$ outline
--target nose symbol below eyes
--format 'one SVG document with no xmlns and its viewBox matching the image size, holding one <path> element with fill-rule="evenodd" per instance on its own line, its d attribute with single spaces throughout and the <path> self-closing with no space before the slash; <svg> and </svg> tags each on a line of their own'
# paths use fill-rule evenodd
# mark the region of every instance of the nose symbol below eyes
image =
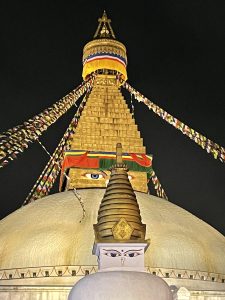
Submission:
<svg viewBox="0 0 225 300">
<path fill-rule="evenodd" d="M 124 265 L 125 259 L 125 257 L 121 257 L 121 265 Z"/>
</svg>

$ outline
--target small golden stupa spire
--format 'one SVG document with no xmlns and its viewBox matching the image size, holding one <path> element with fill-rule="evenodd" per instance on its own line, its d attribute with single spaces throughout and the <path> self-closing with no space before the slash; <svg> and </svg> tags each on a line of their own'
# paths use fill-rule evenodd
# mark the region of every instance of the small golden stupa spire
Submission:
<svg viewBox="0 0 225 300">
<path fill-rule="evenodd" d="M 122 160 L 122 145 L 118 142 L 116 150 L 116 163 L 111 170 L 111 175 L 103 198 L 101 202 L 98 214 L 97 224 L 94 225 L 95 235 L 95 243 L 103 242 L 105 243 L 110 242 L 114 243 L 123 242 L 127 243 L 132 242 L 145 242 L 145 234 L 146 228 L 145 224 L 142 224 L 140 212 L 136 197 L 127 174 L 128 169 Z"/>
<path fill-rule="evenodd" d="M 111 23 L 111 19 L 108 19 L 105 9 L 102 16 L 102 17 L 98 19 L 99 24 L 94 36 L 94 39 L 104 38 L 115 39 L 117 38 L 115 36 L 113 30 L 110 23 Z"/>
</svg>

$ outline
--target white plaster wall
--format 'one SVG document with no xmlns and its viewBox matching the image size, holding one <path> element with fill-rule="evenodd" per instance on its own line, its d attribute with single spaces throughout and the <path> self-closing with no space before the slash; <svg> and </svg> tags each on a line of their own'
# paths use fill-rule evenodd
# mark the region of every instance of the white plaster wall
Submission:
<svg viewBox="0 0 225 300">
<path fill-rule="evenodd" d="M 59 286 L 51 287 L 53 286 L 38 286 L 34 287 L 30 286 L 10 286 L 6 287 L 0 289 L 0 300 L 67 300 L 70 291 L 72 286 L 63 287 Z M 190 300 L 225 300 L 225 291 L 190 291 L 191 295 L 190 296 Z M 178 298 L 177 298 L 177 300 L 182 300 Z M 128 299 L 123 299 L 126 300 Z"/>
<path fill-rule="evenodd" d="M 180 287 L 184 287 L 186 288 L 190 291 L 212 291 L 225 292 L 225 283 L 222 283 L 209 281 L 193 280 L 189 279 L 167 278 L 163 278 L 167 283 L 170 286 L 176 287 L 178 290 Z"/>
<path fill-rule="evenodd" d="M 74 286 L 69 295 L 69 300 L 127 300 L 140 300 L 138 299 L 147 300 L 172 300 L 172 294 L 169 287 L 165 282 L 165 281 L 158 277 L 144 272 L 128 271 L 102 271 L 85 277 L 82 279 Z"/>
<path fill-rule="evenodd" d="M 50 287 L 35 286 L 37 287 L 25 286 L 19 287 L 13 286 L 15 287 L 7 287 L 1 288 L 0 293 L 0 300 L 67 300 L 68 296 L 69 293 L 72 287 L 54 287 L 48 286 Z"/>
<path fill-rule="evenodd" d="M 225 291 L 221 292 L 213 291 L 192 291 L 191 294 L 190 300 L 224 300 L 225 298 Z"/>
</svg>

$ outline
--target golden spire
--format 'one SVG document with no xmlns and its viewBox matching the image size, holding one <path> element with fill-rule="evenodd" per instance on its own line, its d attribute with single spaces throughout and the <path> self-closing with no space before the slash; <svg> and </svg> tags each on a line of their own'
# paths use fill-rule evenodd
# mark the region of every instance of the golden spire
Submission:
<svg viewBox="0 0 225 300">
<path fill-rule="evenodd" d="M 99 24 L 94 36 L 94 39 L 104 38 L 115 39 L 115 36 L 112 28 L 110 22 L 111 24 L 111 19 L 108 19 L 105 9 L 102 16 L 103 17 L 98 19 Z"/>
<path fill-rule="evenodd" d="M 90 41 L 85 45 L 83 53 L 83 79 L 87 78 L 94 72 L 96 75 L 93 87 L 81 115 L 74 135 L 71 142 L 71 150 L 78 151 L 85 151 L 86 155 L 88 151 L 103 152 L 115 152 L 115 143 L 122 143 L 124 153 L 129 154 L 146 155 L 146 150 L 134 119 L 131 114 L 128 106 L 119 88 L 120 82 L 119 77 L 127 78 L 126 65 L 127 59 L 125 46 L 117 40 L 108 38 L 101 38 Z M 104 168 L 104 175 L 101 171 L 101 166 L 92 169 L 80 168 L 70 167 L 68 176 L 71 179 L 67 181 L 66 189 L 81 188 L 90 188 L 94 187 L 105 188 L 110 172 Z M 136 191 L 147 192 L 148 188 L 147 183 L 147 173 L 133 168 L 129 172 L 129 176 L 132 186 Z M 111 24 L 104 11 L 102 18 L 99 19 L 99 24 L 103 22 Z M 98 163 L 103 163 L 99 157 Z M 87 161 L 91 158 L 89 154 Z M 95 179 L 91 175 L 96 175 Z"/>
<path fill-rule="evenodd" d="M 128 177 L 126 165 L 122 162 L 122 145 L 118 142 L 116 151 L 117 155 L 116 163 L 111 170 L 111 175 L 103 198 L 101 202 L 98 214 L 97 224 L 94 227 L 96 239 L 95 243 L 102 242 L 139 242 L 145 242 L 145 234 L 146 228 L 145 224 L 142 224 L 140 212 L 136 197 Z"/>
</svg>

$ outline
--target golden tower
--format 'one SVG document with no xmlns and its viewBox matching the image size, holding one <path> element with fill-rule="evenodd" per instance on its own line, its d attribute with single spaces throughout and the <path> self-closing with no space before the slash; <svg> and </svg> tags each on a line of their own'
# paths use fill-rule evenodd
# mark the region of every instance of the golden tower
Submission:
<svg viewBox="0 0 225 300">
<path fill-rule="evenodd" d="M 133 189 L 138 191 L 147 192 L 147 174 L 151 169 L 152 156 L 146 155 L 146 151 L 140 134 L 126 102 L 120 90 L 120 83 L 119 78 L 127 79 L 126 67 L 127 63 L 126 49 L 124 45 L 115 39 L 115 36 L 111 26 L 111 21 L 104 12 L 102 18 L 99 18 L 99 24 L 93 40 L 86 44 L 83 51 L 83 78 L 87 79 L 91 74 L 95 74 L 94 84 L 80 118 L 74 135 L 71 144 L 71 150 L 66 152 L 63 167 L 63 172 L 67 172 L 70 180 L 66 182 L 64 177 L 64 189 L 99 187 L 105 187 L 109 179 L 110 173 L 108 169 L 115 161 L 116 156 L 115 151 L 115 147 L 117 143 L 122 143 L 123 147 L 123 160 L 125 160 L 129 168 L 129 176 Z"/>
</svg>

